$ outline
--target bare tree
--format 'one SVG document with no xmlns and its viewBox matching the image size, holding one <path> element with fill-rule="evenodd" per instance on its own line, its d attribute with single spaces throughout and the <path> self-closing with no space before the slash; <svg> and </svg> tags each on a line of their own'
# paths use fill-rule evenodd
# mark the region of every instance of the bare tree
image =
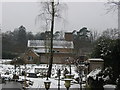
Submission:
<svg viewBox="0 0 120 90">
<path fill-rule="evenodd" d="M 107 13 L 111 11 L 119 10 L 118 11 L 118 32 L 119 30 L 118 34 L 118 38 L 120 38 L 120 0 L 108 0 L 108 4 L 110 5 L 110 8 L 107 9 Z"/>
<path fill-rule="evenodd" d="M 118 38 L 119 30 L 114 28 L 115 29 L 108 29 L 104 31 L 103 30 L 102 36 L 106 37 L 107 38 L 113 39 L 114 40 Z"/>
<path fill-rule="evenodd" d="M 100 37 L 100 33 L 99 32 L 94 30 L 90 30 L 90 41 L 93 42 L 95 41 Z"/>
<path fill-rule="evenodd" d="M 36 19 L 40 21 L 43 21 L 43 25 L 44 23 L 46 27 L 46 30 L 50 28 L 51 32 L 51 40 L 50 51 L 51 55 L 50 53 L 50 59 L 48 73 L 48 77 L 52 76 L 51 75 L 52 66 L 53 62 L 53 35 L 55 20 L 55 18 L 62 18 L 61 15 L 61 11 L 64 9 L 61 9 L 65 6 L 58 1 L 50 0 L 48 0 L 46 1 L 41 2 L 41 8 L 40 13 L 37 17 Z"/>
<path fill-rule="evenodd" d="M 0 59 L 2 59 L 2 38 L 1 27 L 1 23 L 0 25 Z"/>
<path fill-rule="evenodd" d="M 56 31 L 54 34 L 54 40 L 64 40 L 64 32 L 62 31 Z"/>
</svg>

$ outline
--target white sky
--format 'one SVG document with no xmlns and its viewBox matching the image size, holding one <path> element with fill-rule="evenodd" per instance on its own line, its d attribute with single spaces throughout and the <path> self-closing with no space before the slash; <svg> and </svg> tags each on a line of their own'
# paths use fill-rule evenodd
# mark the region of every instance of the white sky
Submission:
<svg viewBox="0 0 120 90">
<path fill-rule="evenodd" d="M 72 1 L 72 2 L 66 2 L 70 0 L 64 0 L 66 3 L 68 7 L 68 8 L 65 13 L 65 17 L 64 17 L 67 21 L 68 22 L 64 25 L 65 24 L 60 24 L 61 21 L 57 21 L 56 28 L 55 28 L 56 30 L 69 31 L 78 30 L 84 26 L 85 26 L 89 29 L 94 29 L 100 31 L 102 31 L 108 28 L 117 28 L 118 24 L 117 11 L 113 13 L 113 12 L 106 14 L 107 11 L 106 10 L 108 7 L 105 6 L 105 2 L 98 2 L 101 1 L 106 1 L 104 0 L 85 0 L 82 2 L 83 0 L 79 0 L 79 3 L 78 0 L 71 0 Z M 0 23 L 2 22 L 2 26 L 2 30 L 3 32 L 11 30 L 12 32 L 16 27 L 17 29 L 20 25 L 24 25 L 26 27 L 27 31 L 30 31 L 35 32 L 35 33 L 40 31 L 40 30 L 35 24 L 35 19 L 36 17 L 39 13 L 39 4 L 32 0 L 25 0 L 23 1 L 25 2 L 20 2 L 21 1 L 19 0 L 11 0 L 13 2 L 9 2 L 11 1 L 9 0 L 2 0 L 2 10 L 1 7 L 1 2 L 0 5 L 0 11 L 2 11 L 2 13 L 0 16 L 1 18 L 2 16 L 2 21 L 1 20 L 0 18 Z M 39 0 L 35 0 L 37 1 Z"/>
<path fill-rule="evenodd" d="M 0 24 L 3 24 L 2 23 L 2 3 L 0 3 Z M 0 26 L 1 28 L 1 25 Z"/>
<path fill-rule="evenodd" d="M 106 2 L 111 1 L 113 0 L 58 0 L 61 2 Z M 2 2 L 37 2 L 46 1 L 50 1 L 48 0 L 0 0 Z M 119 0 L 115 0 L 113 1 L 117 1 Z M 53 0 L 55 1 L 57 0 Z"/>
</svg>

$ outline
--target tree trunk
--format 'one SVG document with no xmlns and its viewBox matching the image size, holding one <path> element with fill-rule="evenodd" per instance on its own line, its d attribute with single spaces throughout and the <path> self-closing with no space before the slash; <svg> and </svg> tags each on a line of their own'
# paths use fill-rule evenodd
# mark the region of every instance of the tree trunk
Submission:
<svg viewBox="0 0 120 90">
<path fill-rule="evenodd" d="M 120 5 L 118 3 L 118 37 L 120 40 Z M 120 2 L 119 1 L 119 3 L 120 3 Z"/>
<path fill-rule="evenodd" d="M 53 61 L 53 36 L 54 24 L 54 13 L 55 15 L 54 10 L 54 0 L 51 2 L 52 6 L 52 14 L 51 27 L 51 42 L 50 55 L 50 59 L 48 71 L 48 77 L 51 77 L 51 73 Z"/>
</svg>

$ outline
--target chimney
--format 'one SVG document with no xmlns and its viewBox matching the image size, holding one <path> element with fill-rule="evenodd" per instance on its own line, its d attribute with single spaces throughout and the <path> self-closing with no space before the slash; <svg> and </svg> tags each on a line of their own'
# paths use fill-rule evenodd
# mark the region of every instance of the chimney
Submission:
<svg viewBox="0 0 120 90">
<path fill-rule="evenodd" d="M 73 36 L 72 32 L 65 32 L 65 40 L 68 41 L 73 41 Z"/>
</svg>

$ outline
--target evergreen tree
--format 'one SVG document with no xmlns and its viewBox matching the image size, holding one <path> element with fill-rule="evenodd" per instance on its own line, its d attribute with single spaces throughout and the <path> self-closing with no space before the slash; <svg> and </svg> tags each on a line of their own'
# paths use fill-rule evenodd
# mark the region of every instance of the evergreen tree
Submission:
<svg viewBox="0 0 120 90">
<path fill-rule="evenodd" d="M 97 41 L 96 46 L 94 49 L 93 54 L 92 52 L 92 57 L 99 58 L 103 58 L 104 60 L 104 66 L 107 67 L 112 67 L 113 71 L 113 80 L 112 78 L 113 82 L 114 84 L 116 80 L 116 79 L 120 73 L 120 67 L 119 69 L 120 63 L 120 39 L 112 40 L 111 39 L 102 37 L 103 38 L 101 38 Z"/>
<path fill-rule="evenodd" d="M 120 74 L 116 82 L 117 84 L 117 86 L 115 90 L 120 90 Z"/>
<path fill-rule="evenodd" d="M 74 40 L 73 41 L 75 49 L 75 53 L 77 56 L 87 54 L 89 53 L 92 45 L 91 42 L 90 32 L 91 33 L 86 27 L 83 27 L 83 28 L 78 31 L 78 32 L 74 30 L 73 32 L 73 36 Z"/>
<path fill-rule="evenodd" d="M 27 46 L 27 41 L 26 32 L 26 28 L 23 26 L 21 26 L 17 29 L 19 30 L 18 33 L 18 39 L 17 37 L 18 44 L 17 42 L 18 46 L 17 44 L 19 52 L 24 52 Z"/>
</svg>

